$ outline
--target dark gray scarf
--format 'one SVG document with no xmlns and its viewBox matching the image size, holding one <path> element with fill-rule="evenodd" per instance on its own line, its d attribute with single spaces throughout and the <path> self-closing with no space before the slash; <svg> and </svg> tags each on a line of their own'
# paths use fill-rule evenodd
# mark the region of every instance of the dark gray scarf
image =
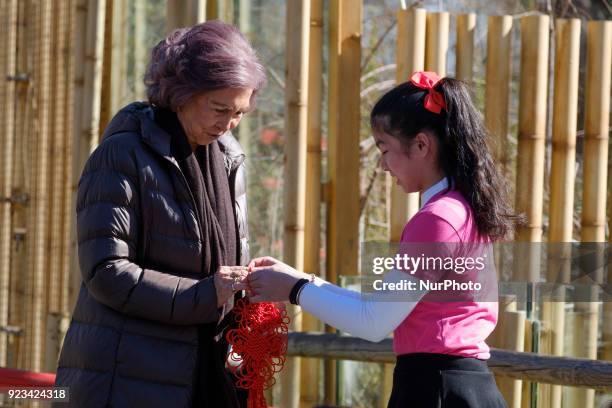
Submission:
<svg viewBox="0 0 612 408">
<path fill-rule="evenodd" d="M 155 115 L 157 123 L 172 136 L 171 151 L 186 179 L 196 204 L 196 210 L 203 244 L 202 253 L 202 273 L 203 277 L 213 275 L 220 265 L 237 265 L 238 259 L 237 231 L 228 177 L 224 164 L 224 158 L 217 141 L 205 146 L 200 146 L 193 152 L 183 129 L 175 113 L 165 109 L 156 109 Z M 240 406 L 233 382 L 225 368 L 225 360 L 227 356 L 227 344 L 224 340 L 217 342 L 213 339 L 220 329 L 216 323 L 199 325 L 199 341 L 197 378 L 194 382 L 194 407 L 203 408 L 213 407 L 228 408 L 236 408 Z"/>
</svg>

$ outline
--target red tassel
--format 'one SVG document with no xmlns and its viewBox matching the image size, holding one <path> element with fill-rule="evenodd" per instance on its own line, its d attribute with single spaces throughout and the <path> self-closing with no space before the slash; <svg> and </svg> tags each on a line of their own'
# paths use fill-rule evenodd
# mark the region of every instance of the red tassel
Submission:
<svg viewBox="0 0 612 408">
<path fill-rule="evenodd" d="M 247 404 L 248 408 L 268 408 L 264 395 L 264 389 L 270 388 L 275 383 L 274 374 L 281 371 L 285 362 L 285 357 L 287 349 L 288 327 L 290 320 L 283 304 L 278 305 L 273 303 L 258 303 L 252 304 L 243 298 L 235 303 L 234 312 L 239 326 L 235 329 L 229 330 L 226 337 L 232 348 L 231 360 L 240 363 L 233 370 L 238 379 L 235 386 L 248 390 L 249 394 Z"/>
</svg>

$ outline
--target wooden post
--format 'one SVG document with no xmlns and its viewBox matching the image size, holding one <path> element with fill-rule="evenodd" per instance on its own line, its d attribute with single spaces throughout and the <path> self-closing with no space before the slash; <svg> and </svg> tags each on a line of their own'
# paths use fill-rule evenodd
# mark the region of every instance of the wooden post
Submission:
<svg viewBox="0 0 612 408">
<path fill-rule="evenodd" d="M 291 135 L 285 143 L 284 208 L 284 230 L 283 249 L 284 261 L 299 270 L 304 270 L 304 232 L 306 189 L 307 119 L 308 73 L 310 6 L 310 0 L 291 1 L 287 4 L 286 27 L 286 119 L 285 135 Z M 298 407 L 300 391 L 300 359 L 294 358 L 287 361 L 281 376 L 281 407 Z M 301 315 L 297 307 L 287 306 L 292 319 L 290 328 L 294 331 L 301 331 Z"/>
<path fill-rule="evenodd" d="M 572 239 L 574 202 L 574 183 L 570 181 L 575 177 L 575 156 L 579 65 L 580 19 L 564 20 L 559 18 L 556 23 L 556 35 L 555 70 L 552 147 L 552 163 L 550 185 L 550 221 L 548 242 L 553 243 L 570 243 Z M 565 322 L 564 315 L 564 297 L 552 302 L 542 301 L 542 319 L 545 325 L 545 331 L 550 341 L 547 353 L 559 356 L 563 355 Z M 554 250 L 557 255 L 561 255 L 561 264 L 549 261 L 547 283 L 569 283 L 569 276 L 565 276 L 569 270 L 569 254 L 565 249 L 569 249 L 568 244 L 557 245 L 561 251 Z M 561 386 L 542 386 L 540 394 L 542 406 L 561 406 Z"/>
<path fill-rule="evenodd" d="M 359 208 L 360 201 L 359 180 L 360 91 L 362 1 L 339 0 L 330 3 L 329 52 L 328 145 L 329 189 L 327 239 L 327 280 L 336 283 L 339 275 L 354 275 L 358 272 Z M 336 363 L 329 359 L 326 363 L 325 386 L 325 404 L 335 405 L 335 375 L 332 370 Z"/>
<path fill-rule="evenodd" d="M 321 201 L 321 149 L 322 115 L 323 21 L 323 0 L 311 0 L 308 76 L 307 131 L 306 185 L 306 198 L 304 238 L 305 242 L 304 255 L 304 272 L 320 275 L 321 221 L 320 209 Z M 300 401 L 300 408 L 307 408 L 318 405 L 320 401 L 319 397 L 320 359 L 302 358 L 301 365 L 302 391 Z M 320 331 L 322 327 L 321 322 L 312 315 L 302 311 L 302 330 L 307 332 Z"/>
<path fill-rule="evenodd" d="M 0 5 L 0 22 L 3 28 L 2 45 L 2 51 L 0 63 L 0 72 L 2 76 L 1 94 L 4 102 L 2 109 L 0 128 L 3 132 L 0 136 L 0 149 L 2 160 L 0 172 L 0 327 L 7 326 L 9 322 L 9 299 L 10 293 L 12 226 L 10 197 L 13 193 L 13 162 L 15 131 L 15 81 L 6 80 L 7 76 L 16 74 L 17 28 L 17 0 L 11 0 Z M 8 338 L 6 332 L 0 330 L 0 366 L 7 366 L 8 358 Z"/>
<path fill-rule="evenodd" d="M 587 31 L 587 64 L 585 104 L 585 126 L 583 204 L 581 238 L 582 242 L 605 242 L 605 214 L 607 187 L 607 171 L 610 97 L 612 40 L 612 21 L 588 22 Z M 584 326 L 576 328 L 576 351 L 575 356 L 597 359 L 597 351 L 599 312 L 599 296 L 596 283 L 603 283 L 603 270 L 594 271 L 590 279 L 584 282 L 592 285 L 589 298 L 584 301 L 575 303 L 575 311 L 581 316 L 576 320 L 584 322 Z M 569 398 L 585 407 L 594 407 L 595 399 L 595 390 L 579 389 L 572 388 Z M 604 315 L 604 348 L 607 340 L 610 341 L 610 333 L 605 334 L 606 320 L 610 320 L 610 315 Z M 604 313 L 612 311 L 608 303 L 604 301 Z M 603 253 L 599 256 L 603 259 Z"/>
<path fill-rule="evenodd" d="M 547 101 L 549 34 L 549 17 L 542 15 L 521 17 L 521 70 L 519 104 L 519 125 L 516 188 L 516 211 L 526 215 L 526 224 L 516 228 L 516 241 L 525 243 L 540 242 L 542 238 L 542 218 Z M 515 254 L 514 275 L 519 281 L 524 281 L 529 292 L 532 288 L 531 283 L 539 280 L 540 271 L 539 266 L 540 255 L 537 247 L 527 244 L 519 247 Z M 524 406 L 531 400 L 531 384 L 524 381 L 522 396 Z M 533 304 L 527 303 L 527 318 L 530 319 Z M 530 348 L 526 343 L 526 350 L 531 351 L 531 332 L 526 335 L 526 339 L 530 344 Z"/>
<path fill-rule="evenodd" d="M 507 147 L 509 100 L 510 95 L 511 73 L 512 28 L 513 20 L 512 16 L 489 16 L 488 21 L 485 102 L 485 124 L 494 142 L 492 149 L 495 160 L 499 163 L 503 172 L 507 173 L 508 160 Z"/>
<path fill-rule="evenodd" d="M 457 51 L 456 56 L 457 60 L 456 67 L 456 78 L 467 82 L 471 85 L 473 78 L 474 46 L 474 37 L 476 25 L 476 14 L 472 13 L 465 14 L 461 14 L 457 16 Z"/>
<path fill-rule="evenodd" d="M 425 49 L 426 10 L 414 8 L 407 10 L 399 10 L 397 14 L 398 25 L 396 51 L 396 82 L 399 84 L 407 81 L 412 73 L 424 69 Z M 399 186 L 392 182 L 391 176 L 387 174 L 387 184 L 390 185 L 391 193 L 390 216 L 390 238 L 392 242 L 399 242 L 404 225 L 419 209 L 419 193 L 406 194 Z"/>
<path fill-rule="evenodd" d="M 446 76 L 446 71 L 449 31 L 449 12 L 438 12 L 434 13 L 427 13 L 426 36 L 426 44 L 425 71 L 433 71 L 438 73 L 442 77 Z"/>
</svg>

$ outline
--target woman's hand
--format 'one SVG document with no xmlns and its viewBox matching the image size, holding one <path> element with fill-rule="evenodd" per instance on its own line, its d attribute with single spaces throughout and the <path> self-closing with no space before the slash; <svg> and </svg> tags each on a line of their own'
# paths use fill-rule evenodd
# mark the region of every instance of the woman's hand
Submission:
<svg viewBox="0 0 612 408">
<path fill-rule="evenodd" d="M 249 299 L 252 302 L 273 301 L 288 301 L 290 292 L 293 287 L 298 280 L 304 278 L 308 279 L 309 275 L 298 271 L 282 262 L 272 257 L 254 258 L 249 264 L 250 273 L 247 280 L 242 284 L 236 287 L 248 289 Z"/>
<path fill-rule="evenodd" d="M 245 283 L 248 273 L 248 268 L 243 266 L 220 266 L 214 277 L 214 281 L 217 297 L 217 307 L 219 308 L 236 292 L 244 288 L 244 285 L 240 287 L 240 284 Z"/>
</svg>

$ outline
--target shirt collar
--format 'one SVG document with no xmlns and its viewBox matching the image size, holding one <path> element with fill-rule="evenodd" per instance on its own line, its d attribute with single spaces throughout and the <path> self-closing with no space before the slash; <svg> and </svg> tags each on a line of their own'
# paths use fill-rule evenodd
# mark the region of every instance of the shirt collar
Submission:
<svg viewBox="0 0 612 408">
<path fill-rule="evenodd" d="M 448 189 L 449 186 L 447 177 L 445 177 L 427 189 L 421 196 L 421 208 L 426 205 L 433 196 L 446 189 Z"/>
</svg>

